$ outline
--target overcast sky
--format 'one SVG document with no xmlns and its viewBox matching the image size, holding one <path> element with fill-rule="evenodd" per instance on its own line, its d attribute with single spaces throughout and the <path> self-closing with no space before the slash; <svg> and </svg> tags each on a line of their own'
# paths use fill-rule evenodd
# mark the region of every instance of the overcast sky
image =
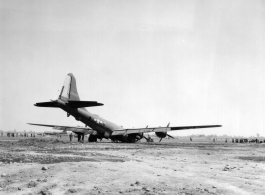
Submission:
<svg viewBox="0 0 265 195">
<path fill-rule="evenodd" d="M 72 117 L 67 118 L 63 110 L 51 108 L 38 108 L 32 104 L 57 98 L 67 73 L 73 73 L 77 81 L 77 87 L 81 100 L 102 102 L 104 106 L 87 109 L 91 112 L 124 127 L 166 126 L 171 121 L 171 126 L 194 125 L 210 125 L 221 124 L 222 128 L 179 131 L 172 135 L 209 134 L 226 135 L 242 135 L 247 136 L 259 134 L 265 136 L 265 27 L 265 1 L 224 0 L 186 1 L 167 0 L 155 1 L 142 0 L 128 1 L 98 1 L 72 1 L 62 0 L 38 1 L 0 0 L 0 130 L 13 130 L 22 131 L 26 130 L 43 131 L 51 130 L 51 128 L 28 126 L 27 122 L 62 125 L 83 125 Z"/>
</svg>

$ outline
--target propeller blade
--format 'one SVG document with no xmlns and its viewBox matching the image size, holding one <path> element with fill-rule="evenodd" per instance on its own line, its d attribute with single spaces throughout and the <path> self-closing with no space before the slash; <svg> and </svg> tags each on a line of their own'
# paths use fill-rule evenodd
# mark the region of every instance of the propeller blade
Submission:
<svg viewBox="0 0 265 195">
<path fill-rule="evenodd" d="M 163 138 L 160 138 L 159 143 L 160 143 Z"/>
<path fill-rule="evenodd" d="M 169 137 L 175 139 L 174 137 L 168 134 L 166 135 Z"/>
</svg>

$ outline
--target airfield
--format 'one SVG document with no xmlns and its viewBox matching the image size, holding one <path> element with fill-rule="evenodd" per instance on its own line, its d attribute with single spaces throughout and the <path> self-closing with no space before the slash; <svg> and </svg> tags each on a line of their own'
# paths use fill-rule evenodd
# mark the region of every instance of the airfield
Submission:
<svg viewBox="0 0 265 195">
<path fill-rule="evenodd" d="M 253 143 L 231 143 L 231 141 L 219 140 L 215 142 L 203 138 L 190 140 L 182 138 L 176 139 L 164 139 L 160 144 L 156 138 L 153 143 L 142 142 L 133 144 L 123 143 L 114 143 L 103 140 L 97 143 L 78 143 L 76 137 L 71 144 L 67 135 L 60 138 L 54 136 L 46 137 L 38 136 L 36 138 L 0 137 L 0 194 L 67 194 L 166 194 L 179 194 L 183 195 L 200 194 L 244 194 L 248 195 L 265 194 L 265 145 Z"/>
</svg>

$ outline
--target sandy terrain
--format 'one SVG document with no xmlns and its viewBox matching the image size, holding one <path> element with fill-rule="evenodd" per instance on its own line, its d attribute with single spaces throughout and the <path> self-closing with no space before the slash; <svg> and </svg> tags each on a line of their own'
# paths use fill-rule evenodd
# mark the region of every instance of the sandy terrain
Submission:
<svg viewBox="0 0 265 195">
<path fill-rule="evenodd" d="M 122 194 L 218 194 L 244 194 L 248 195 L 265 194 L 265 144 L 236 144 L 219 142 L 215 143 L 204 140 L 190 142 L 178 140 L 171 141 L 165 140 L 161 143 L 147 143 L 125 144 L 104 142 L 100 143 L 84 143 L 86 144 L 64 142 L 56 140 L 39 138 L 14 141 L 0 141 L 0 194 Z"/>
</svg>

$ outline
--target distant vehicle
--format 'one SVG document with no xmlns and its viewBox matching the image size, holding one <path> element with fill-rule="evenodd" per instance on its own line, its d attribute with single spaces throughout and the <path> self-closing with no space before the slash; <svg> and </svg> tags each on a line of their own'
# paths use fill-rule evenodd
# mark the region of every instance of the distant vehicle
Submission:
<svg viewBox="0 0 265 195">
<path fill-rule="evenodd" d="M 110 139 L 115 142 L 119 142 L 135 143 L 143 138 L 147 139 L 144 135 L 144 133 L 151 132 L 155 132 L 156 136 L 160 137 L 160 141 L 167 136 L 172 137 L 167 133 L 170 131 L 188 129 L 206 128 L 221 127 L 221 125 L 211 125 L 195 126 L 191 126 L 169 127 L 169 123 L 166 127 L 140 128 L 124 128 L 109 121 L 97 115 L 91 113 L 87 111 L 85 107 L 101 106 L 104 104 L 93 101 L 81 101 L 78 94 L 76 86 L 76 80 L 72 73 L 68 73 L 66 77 L 60 94 L 57 100 L 52 100 L 49 102 L 44 102 L 36 103 L 35 106 L 40 107 L 45 107 L 60 108 L 67 113 L 67 117 L 72 116 L 78 121 L 80 121 L 89 127 L 78 127 L 68 126 L 52 125 L 40 124 L 28 123 L 28 124 L 48 127 L 52 127 L 57 130 L 71 131 L 75 133 L 80 137 L 84 137 L 85 134 L 90 134 L 88 141 L 91 142 L 95 142 L 99 139 L 105 138 Z"/>
</svg>

